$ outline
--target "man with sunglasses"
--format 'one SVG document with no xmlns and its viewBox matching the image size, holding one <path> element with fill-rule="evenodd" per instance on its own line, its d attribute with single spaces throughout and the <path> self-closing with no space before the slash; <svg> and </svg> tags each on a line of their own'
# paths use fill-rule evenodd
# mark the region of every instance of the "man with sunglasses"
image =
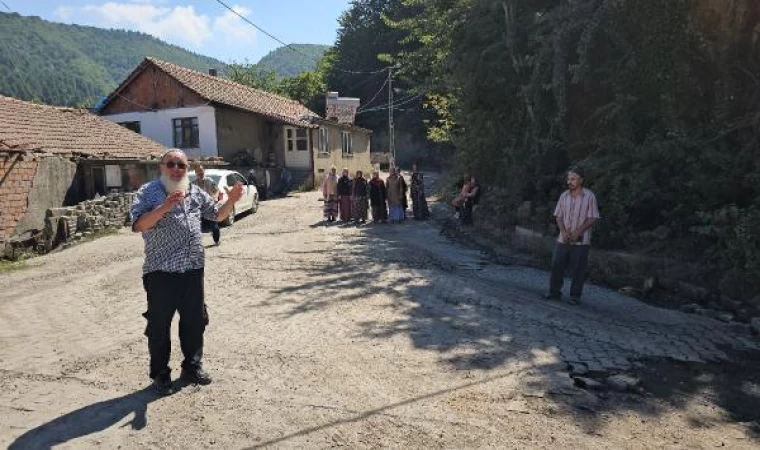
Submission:
<svg viewBox="0 0 760 450">
<path fill-rule="evenodd" d="M 198 186 L 189 183 L 187 157 L 181 150 L 173 149 L 162 155 L 160 166 L 161 178 L 143 185 L 137 193 L 130 212 L 133 231 L 142 233 L 145 246 L 145 262 L 143 266 L 143 284 L 147 294 L 148 304 L 146 332 L 150 356 L 150 375 L 158 392 L 162 394 L 173 393 L 169 367 L 171 322 L 175 312 L 180 312 L 179 335 L 183 357 L 181 379 L 191 383 L 205 385 L 211 383 L 211 379 L 202 367 L 203 335 L 207 322 L 204 300 L 204 249 L 201 230 L 201 218 L 221 222 L 232 212 L 233 206 L 243 195 L 243 186 L 239 182 L 228 193 L 228 200 L 222 207 Z"/>
</svg>

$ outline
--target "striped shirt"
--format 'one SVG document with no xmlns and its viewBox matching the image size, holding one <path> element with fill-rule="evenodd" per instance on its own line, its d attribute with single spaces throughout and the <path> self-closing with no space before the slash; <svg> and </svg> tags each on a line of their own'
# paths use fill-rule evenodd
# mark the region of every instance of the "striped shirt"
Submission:
<svg viewBox="0 0 760 450">
<path fill-rule="evenodd" d="M 153 227 L 142 233 L 145 246 L 145 261 L 143 267 L 143 274 L 159 271 L 163 272 L 180 273 L 203 268 L 205 256 L 201 230 L 201 217 L 211 220 L 216 220 L 219 206 L 210 196 L 196 185 L 192 184 L 185 197 Z M 157 180 L 143 185 L 136 194 L 130 213 L 132 225 L 144 214 L 156 209 L 166 200 L 167 193 L 161 181 Z"/>
<path fill-rule="evenodd" d="M 214 181 L 210 179 L 204 177 L 202 181 L 201 179 L 196 177 L 191 183 L 199 187 L 212 197 L 214 200 L 219 192 L 218 187 Z"/>
<path fill-rule="evenodd" d="M 583 188 L 580 195 L 573 196 L 568 189 L 561 195 L 554 211 L 554 216 L 560 218 L 567 232 L 571 232 L 580 228 L 585 221 L 590 218 L 599 219 L 599 214 L 596 197 L 590 190 Z M 581 242 L 574 243 L 574 245 L 590 245 L 591 241 L 591 227 L 583 233 Z M 565 243 L 560 235 L 557 242 Z"/>
</svg>

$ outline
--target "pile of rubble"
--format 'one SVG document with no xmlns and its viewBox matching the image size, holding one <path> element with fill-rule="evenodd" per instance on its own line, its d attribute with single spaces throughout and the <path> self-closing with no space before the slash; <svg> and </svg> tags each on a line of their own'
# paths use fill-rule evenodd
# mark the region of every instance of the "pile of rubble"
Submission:
<svg viewBox="0 0 760 450">
<path fill-rule="evenodd" d="M 134 198 L 135 193 L 120 193 L 85 201 L 74 206 L 47 209 L 44 233 L 47 251 L 59 246 L 66 247 L 83 238 L 107 229 L 117 229 L 122 227 L 128 222 L 129 210 Z"/>
<path fill-rule="evenodd" d="M 47 209 L 43 230 L 28 230 L 21 234 L 10 239 L 5 245 L 5 256 L 11 259 L 15 259 L 22 255 L 32 253 L 46 253 L 56 248 L 66 248 L 89 236 L 106 230 L 122 228 L 128 222 L 129 210 L 134 198 L 135 193 L 120 193 L 85 201 L 73 206 Z"/>
</svg>

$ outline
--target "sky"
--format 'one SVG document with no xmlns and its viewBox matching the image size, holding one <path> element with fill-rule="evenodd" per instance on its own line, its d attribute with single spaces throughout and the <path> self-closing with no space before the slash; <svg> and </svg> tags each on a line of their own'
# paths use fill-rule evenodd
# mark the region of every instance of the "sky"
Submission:
<svg viewBox="0 0 760 450">
<path fill-rule="evenodd" d="M 226 62 L 257 62 L 260 58 L 281 45 L 242 20 L 215 0 L 2 0 L 0 10 L 7 11 L 3 3 L 12 11 L 25 16 L 37 16 L 50 21 L 138 31 L 145 32 L 162 40 L 201 54 L 214 57 Z M 332 45 L 335 40 L 339 17 L 348 7 L 351 0 L 221 0 L 249 20 L 286 43 L 300 43 Z"/>
</svg>

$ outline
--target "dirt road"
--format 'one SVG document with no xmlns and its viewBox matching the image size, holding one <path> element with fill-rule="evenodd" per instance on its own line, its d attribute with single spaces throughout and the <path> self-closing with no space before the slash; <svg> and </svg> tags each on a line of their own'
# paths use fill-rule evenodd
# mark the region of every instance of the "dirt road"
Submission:
<svg viewBox="0 0 760 450">
<path fill-rule="evenodd" d="M 758 448 L 757 411 L 746 404 L 760 404 L 760 382 L 750 371 L 738 382 L 717 368 L 736 367 L 758 355 L 758 343 L 744 327 L 659 309 L 593 286 L 579 308 L 538 299 L 548 275 L 532 269 L 492 265 L 479 253 L 447 241 L 432 223 L 356 227 L 322 224 L 318 193 L 307 193 L 262 203 L 259 212 L 222 231 L 222 246 L 207 248 L 206 291 L 212 320 L 206 334 L 205 366 L 215 380 L 209 387 L 186 386 L 173 396 L 158 398 L 148 389 L 146 340 L 143 336 L 145 297 L 141 284 L 142 244 L 140 237 L 126 231 L 30 261 L 27 269 L 0 275 L 0 447 L 22 448 L 147 448 L 369 447 L 420 448 L 715 448 Z M 608 375 L 627 372 L 642 380 L 643 391 L 626 393 L 578 389 L 568 373 L 568 362 L 590 372 L 589 379 L 603 382 Z M 172 365 L 177 376 L 180 357 L 175 321 Z"/>
</svg>

